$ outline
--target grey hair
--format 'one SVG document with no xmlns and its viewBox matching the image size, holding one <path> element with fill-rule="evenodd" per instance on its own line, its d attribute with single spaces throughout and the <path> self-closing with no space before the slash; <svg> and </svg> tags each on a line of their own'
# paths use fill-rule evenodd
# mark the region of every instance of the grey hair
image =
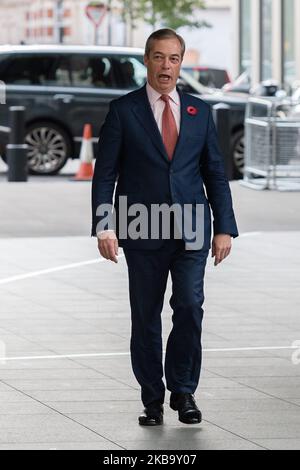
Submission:
<svg viewBox="0 0 300 470">
<path fill-rule="evenodd" d="M 170 28 L 164 28 L 153 32 L 148 38 L 145 45 L 145 54 L 148 58 L 154 41 L 157 40 L 176 38 L 179 42 L 181 46 L 181 58 L 183 58 L 185 51 L 185 42 L 183 38 L 178 34 L 177 35 L 176 31 Z"/>
</svg>

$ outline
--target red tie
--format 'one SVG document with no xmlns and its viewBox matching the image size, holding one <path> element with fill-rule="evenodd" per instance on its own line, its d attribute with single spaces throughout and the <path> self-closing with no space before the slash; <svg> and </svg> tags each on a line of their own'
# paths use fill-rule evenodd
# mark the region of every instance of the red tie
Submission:
<svg viewBox="0 0 300 470">
<path fill-rule="evenodd" d="M 177 141 L 178 137 L 178 133 L 175 119 L 170 106 L 170 99 L 169 95 L 162 94 L 160 98 L 165 102 L 164 110 L 162 116 L 162 137 L 166 150 L 169 160 L 172 160 L 173 155 Z"/>
</svg>

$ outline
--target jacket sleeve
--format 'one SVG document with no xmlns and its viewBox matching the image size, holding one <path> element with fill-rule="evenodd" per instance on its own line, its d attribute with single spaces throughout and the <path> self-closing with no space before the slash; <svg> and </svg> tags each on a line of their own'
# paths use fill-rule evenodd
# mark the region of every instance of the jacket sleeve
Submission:
<svg viewBox="0 0 300 470">
<path fill-rule="evenodd" d="M 224 161 L 218 143 L 217 134 L 211 111 L 211 107 L 209 107 L 209 111 L 207 131 L 206 142 L 203 154 L 202 166 L 201 170 L 208 200 L 212 210 L 213 216 L 213 223 L 214 235 L 221 234 L 229 234 L 234 238 L 238 236 L 238 230 L 233 210 L 231 192 L 227 177 L 225 172 Z"/>
<path fill-rule="evenodd" d="M 116 105 L 113 100 L 110 104 L 110 108 L 105 121 L 101 129 L 98 142 L 97 153 L 92 184 L 92 225 L 91 236 L 96 236 L 97 226 L 101 219 L 96 213 L 100 204 L 108 204 L 112 205 L 113 201 L 113 195 L 116 181 L 118 176 L 122 141 L 122 131 L 120 119 L 117 110 Z"/>
</svg>

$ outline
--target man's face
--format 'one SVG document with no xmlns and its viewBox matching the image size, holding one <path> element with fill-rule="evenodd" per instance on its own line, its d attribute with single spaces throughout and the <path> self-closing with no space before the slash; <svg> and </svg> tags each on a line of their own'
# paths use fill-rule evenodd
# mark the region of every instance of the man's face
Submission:
<svg viewBox="0 0 300 470">
<path fill-rule="evenodd" d="M 144 62 L 147 68 L 147 76 L 149 84 L 158 92 L 162 94 L 169 94 L 175 87 L 179 74 L 182 61 L 181 52 L 181 46 L 179 41 L 175 38 L 169 38 L 171 39 L 154 40 L 150 51 L 149 56 L 144 55 Z"/>
</svg>

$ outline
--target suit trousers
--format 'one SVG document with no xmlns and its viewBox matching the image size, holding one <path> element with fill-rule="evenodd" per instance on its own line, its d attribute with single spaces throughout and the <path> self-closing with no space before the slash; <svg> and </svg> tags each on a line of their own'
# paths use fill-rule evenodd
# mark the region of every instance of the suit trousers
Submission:
<svg viewBox="0 0 300 470">
<path fill-rule="evenodd" d="M 172 328 L 167 341 L 165 359 L 165 374 L 167 389 L 172 392 L 179 393 L 194 393 L 198 385 L 200 375 L 202 354 L 201 341 L 204 293 L 203 289 L 205 268 L 209 250 L 186 250 L 184 241 L 180 239 L 164 240 L 160 249 L 152 250 L 123 249 L 128 267 L 129 293 L 131 312 L 131 334 L 130 347 L 132 368 L 135 376 L 141 387 L 141 398 L 145 407 L 154 400 L 158 400 L 163 404 L 165 396 L 165 385 L 163 381 L 163 354 L 161 313 L 163 308 L 164 299 L 169 273 L 172 281 L 172 294 L 169 302 L 173 311 L 172 318 Z"/>
</svg>

